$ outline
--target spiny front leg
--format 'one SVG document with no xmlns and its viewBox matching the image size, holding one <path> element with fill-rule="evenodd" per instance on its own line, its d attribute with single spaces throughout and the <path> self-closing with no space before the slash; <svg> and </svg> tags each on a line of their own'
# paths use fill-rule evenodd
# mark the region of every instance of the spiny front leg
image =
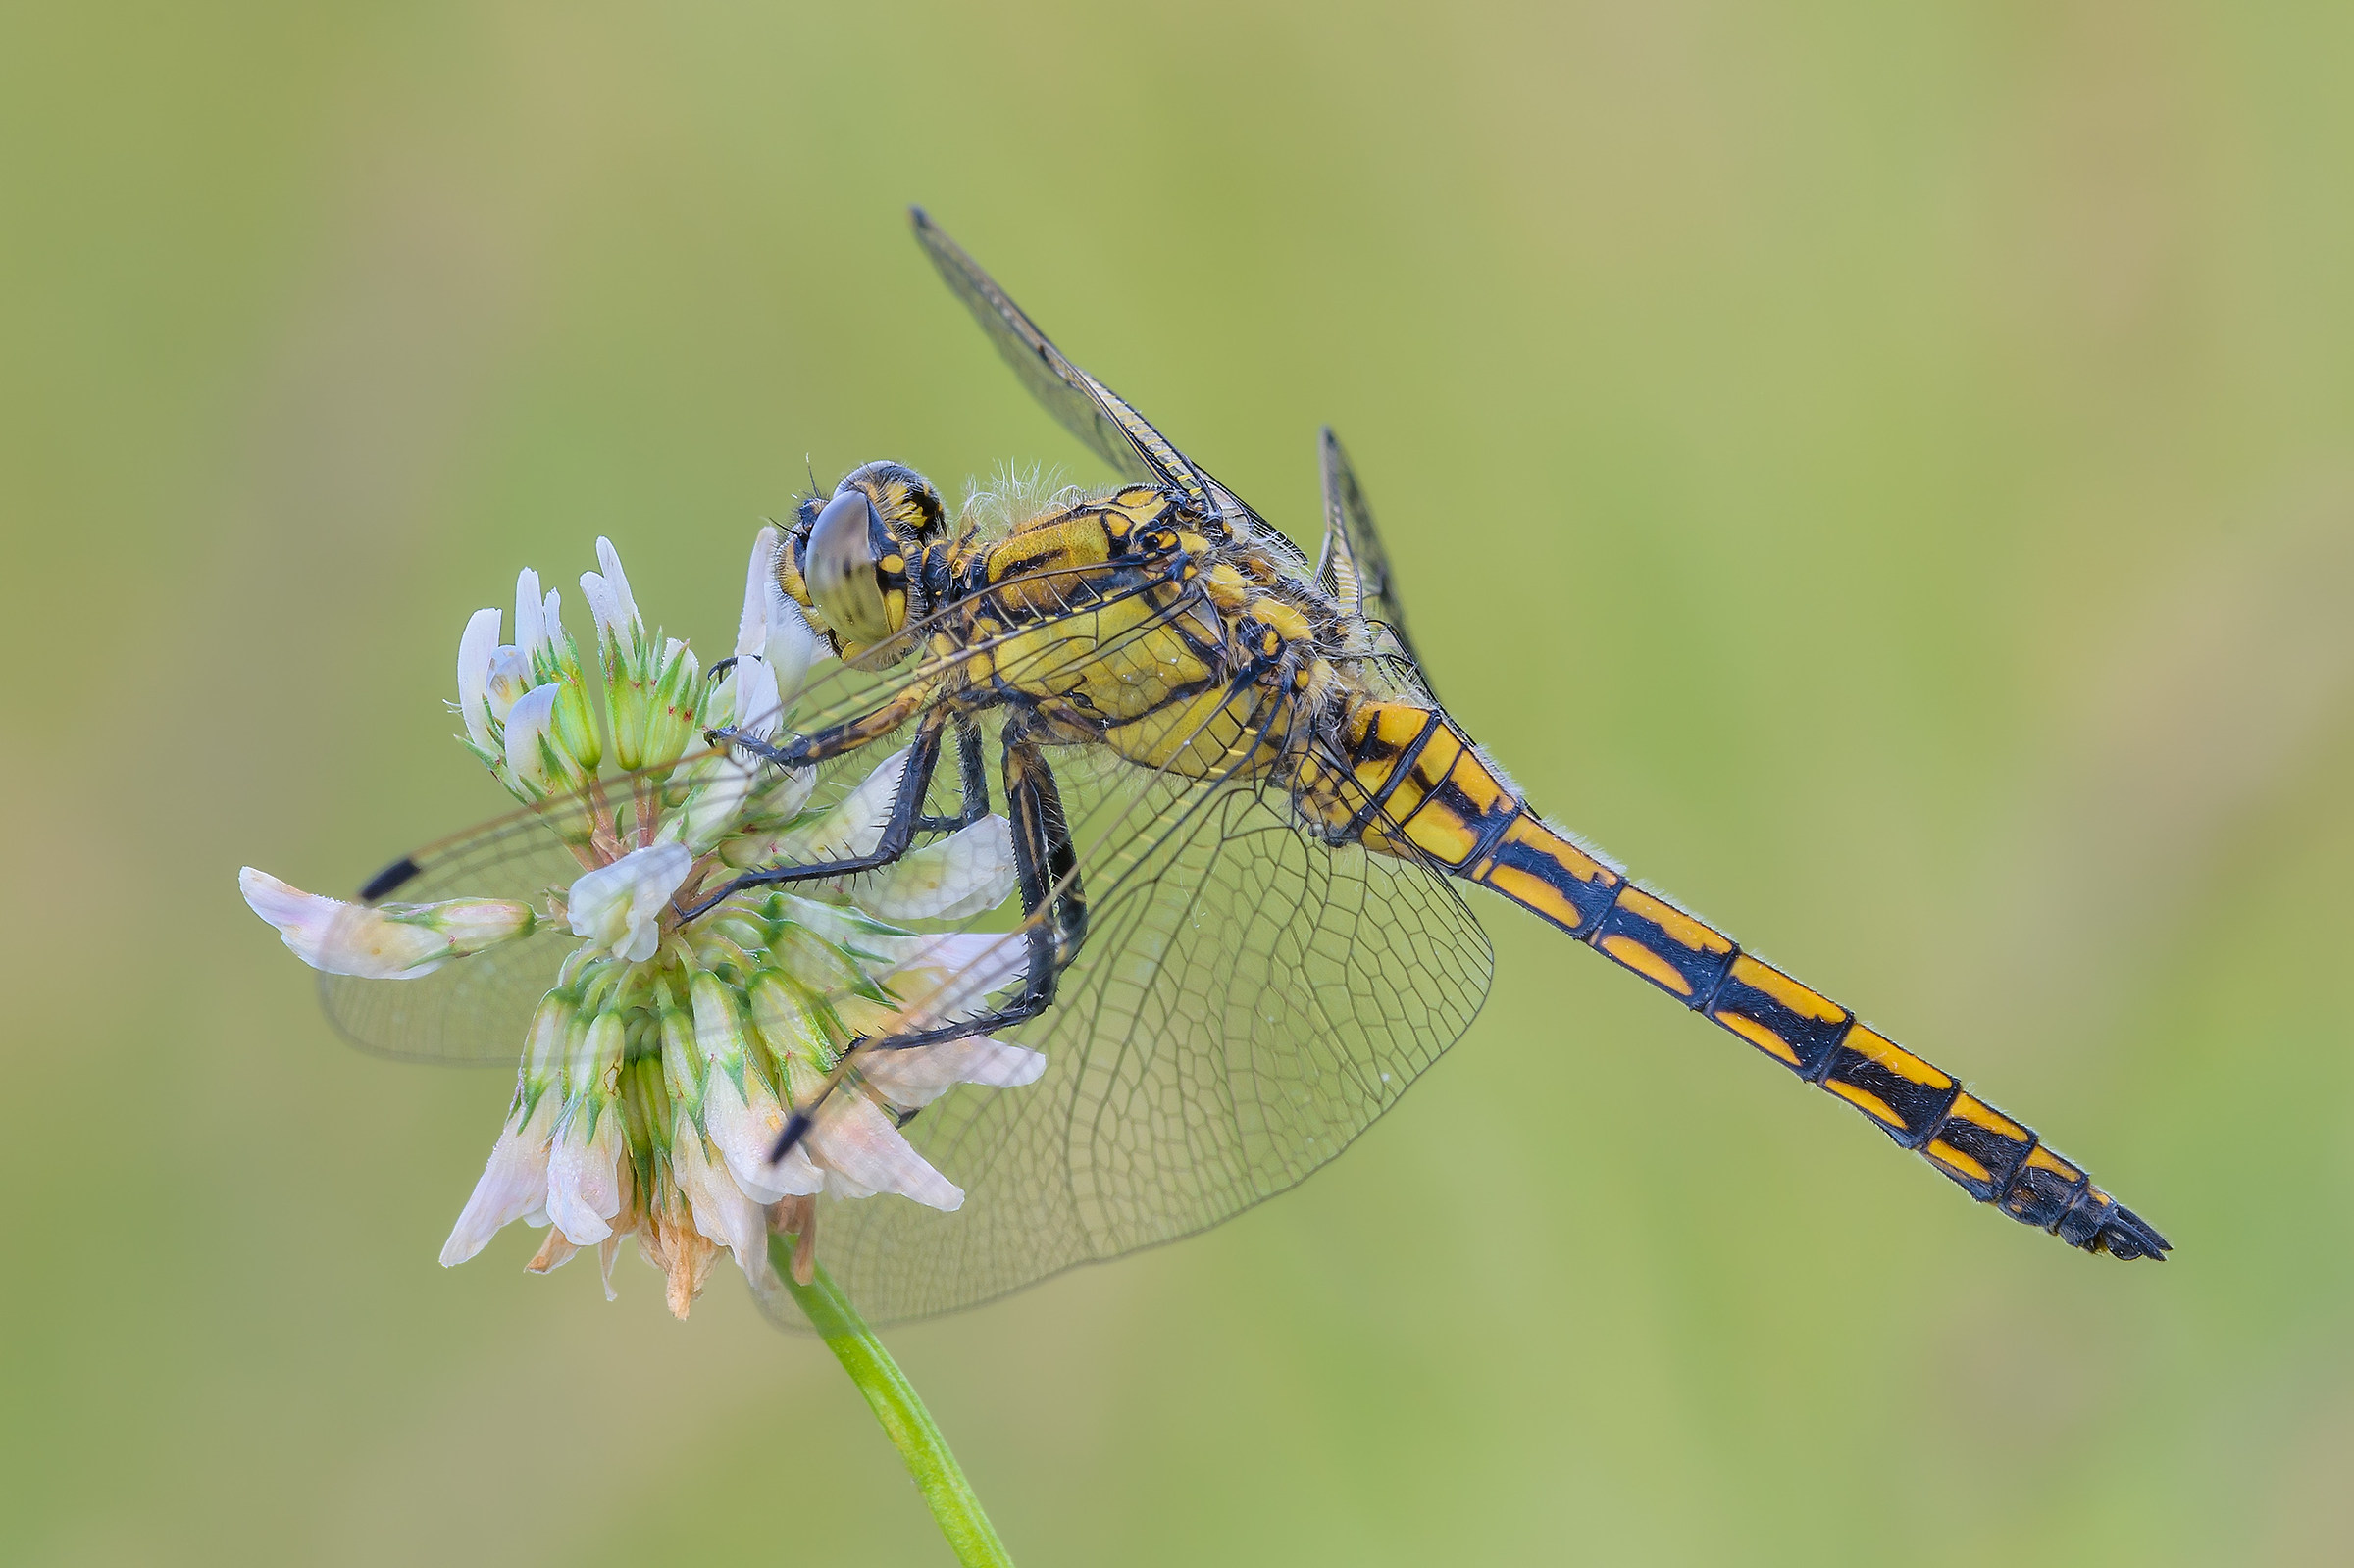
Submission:
<svg viewBox="0 0 2354 1568">
<path fill-rule="evenodd" d="M 854 750 L 892 733 L 931 704 L 938 692 L 935 683 L 927 679 L 910 685 L 889 702 L 867 714 L 777 746 L 730 728 L 705 731 L 705 741 L 714 745 L 726 743 L 778 766 L 791 769 L 810 767 Z"/>
</svg>

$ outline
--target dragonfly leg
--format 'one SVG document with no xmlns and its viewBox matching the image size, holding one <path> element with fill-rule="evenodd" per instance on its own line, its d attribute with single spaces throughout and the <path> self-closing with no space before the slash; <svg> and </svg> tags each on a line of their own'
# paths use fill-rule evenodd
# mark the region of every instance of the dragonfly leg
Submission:
<svg viewBox="0 0 2354 1568">
<path fill-rule="evenodd" d="M 758 886 L 852 875 L 886 866 L 906 853 L 925 819 L 921 810 L 938 759 L 946 716 L 936 711 L 923 719 L 910 745 L 891 813 L 874 847 L 864 854 L 845 858 L 759 869 L 742 874 L 681 915 L 683 920 L 696 919 L 732 894 Z"/>
<path fill-rule="evenodd" d="M 918 682 L 873 712 L 777 746 L 726 727 L 704 732 L 706 741 L 714 745 L 726 743 L 783 768 L 805 768 L 866 745 L 888 734 L 916 716 L 933 700 L 934 687 L 931 682 Z"/>
<path fill-rule="evenodd" d="M 856 1056 L 874 1051 L 916 1048 L 991 1032 L 1035 1018 L 1054 1002 L 1059 976 L 1076 957 L 1088 928 L 1087 908 L 1067 821 L 1050 769 L 1034 737 L 1011 722 L 1004 738 L 1004 780 L 1028 961 L 1021 993 L 1007 1004 L 949 1024 L 851 1041 L 842 1060 L 844 1067 Z M 806 1136 L 822 1098 L 789 1117 L 772 1151 L 770 1163 L 783 1159 Z M 840 1069 L 827 1093 L 840 1085 Z"/>
<path fill-rule="evenodd" d="M 958 714 L 954 721 L 957 739 L 960 796 L 958 813 L 953 816 L 926 815 L 919 817 L 916 826 L 918 833 L 952 833 L 977 824 L 988 816 L 990 800 L 982 734 L 978 724 L 970 715 Z"/>
</svg>

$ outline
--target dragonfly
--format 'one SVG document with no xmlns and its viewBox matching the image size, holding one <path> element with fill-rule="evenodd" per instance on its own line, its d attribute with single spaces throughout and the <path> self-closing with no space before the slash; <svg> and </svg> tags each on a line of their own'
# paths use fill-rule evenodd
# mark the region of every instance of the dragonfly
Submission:
<svg viewBox="0 0 2354 1568">
<path fill-rule="evenodd" d="M 1017 1091 L 951 1090 L 902 1129 L 921 1153 L 968 1193 L 954 1213 L 889 1198 L 829 1202 L 819 1255 L 867 1316 L 884 1323 L 961 1310 L 1064 1271 L 1203 1231 L 1293 1186 L 1346 1148 L 1467 1030 L 1493 980 L 1493 950 L 1463 892 L 1482 886 L 1854 1108 L 1978 1201 L 2092 1254 L 2163 1260 L 2170 1243 L 2026 1126 L 1832 1000 L 1668 900 L 1536 809 L 1432 694 L 1364 489 L 1329 428 L 1319 439 L 1325 531 L 1315 560 L 1071 359 L 919 208 L 915 239 L 1039 403 L 1120 478 L 1115 487 L 1033 496 L 995 519 L 952 515 L 921 473 L 895 460 L 866 463 L 796 507 L 775 559 L 776 582 L 835 655 L 805 686 L 792 733 L 765 740 L 719 729 L 708 739 L 842 785 L 896 746 L 908 756 L 881 832 L 866 853 L 744 868 L 722 887 L 682 894 L 664 919 L 691 924 L 735 892 L 845 885 L 1003 802 L 1017 875 L 1009 907 L 964 921 L 1022 950 L 998 988 L 947 1023 L 919 1019 L 851 1040 L 828 1091 L 839 1091 L 857 1061 L 984 1032 L 1045 1053 L 1045 1076 Z M 556 960 L 534 939 L 384 993 L 384 983 L 328 977 L 329 1011 L 366 1048 L 435 1059 L 507 1060 Z M 559 881 L 563 847 L 512 818 L 405 855 L 362 889 L 364 901 Z M 805 1134 L 814 1105 L 788 1120 L 778 1157 Z"/>
</svg>

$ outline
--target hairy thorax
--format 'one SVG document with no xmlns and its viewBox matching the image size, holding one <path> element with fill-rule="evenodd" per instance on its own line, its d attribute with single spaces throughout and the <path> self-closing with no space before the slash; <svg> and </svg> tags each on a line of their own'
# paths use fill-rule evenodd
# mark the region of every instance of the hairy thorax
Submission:
<svg viewBox="0 0 2354 1568">
<path fill-rule="evenodd" d="M 962 684 L 972 698 L 1008 702 L 1022 709 L 1049 742 L 1104 744 L 1132 762 L 1194 777 L 1232 774 L 1259 777 L 1284 764 L 1345 692 L 1326 646 L 1337 613 L 1314 589 L 1283 577 L 1266 554 L 1187 511 L 1162 490 L 1139 486 L 1053 507 L 1020 522 L 1002 539 L 961 541 L 952 568 L 963 615 L 940 635 L 938 650 L 969 649 Z"/>
</svg>

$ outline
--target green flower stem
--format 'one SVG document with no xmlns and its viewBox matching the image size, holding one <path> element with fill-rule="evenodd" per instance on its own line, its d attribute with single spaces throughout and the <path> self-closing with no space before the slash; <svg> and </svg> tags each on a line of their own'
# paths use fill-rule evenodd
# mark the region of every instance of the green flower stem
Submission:
<svg viewBox="0 0 2354 1568">
<path fill-rule="evenodd" d="M 913 1387 L 882 1344 L 820 1266 L 810 1287 L 796 1284 L 791 1275 L 791 1238 L 771 1237 L 771 1258 L 774 1268 L 865 1398 L 878 1421 L 902 1457 L 959 1562 L 969 1568 L 1011 1568 L 1011 1560 L 947 1442 Z"/>
</svg>

